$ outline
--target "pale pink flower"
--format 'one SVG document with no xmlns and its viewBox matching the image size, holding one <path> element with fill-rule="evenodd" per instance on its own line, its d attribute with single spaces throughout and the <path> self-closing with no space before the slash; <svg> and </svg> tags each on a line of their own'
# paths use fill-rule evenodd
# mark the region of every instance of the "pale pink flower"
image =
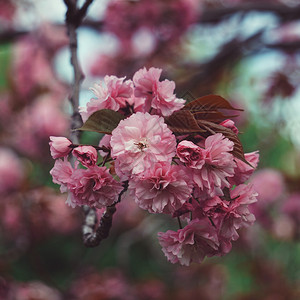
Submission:
<svg viewBox="0 0 300 300">
<path fill-rule="evenodd" d="M 67 191 L 68 189 L 68 184 L 72 175 L 75 170 L 67 159 L 68 158 L 64 157 L 64 160 L 60 159 L 56 160 L 54 166 L 50 171 L 51 176 L 52 174 L 53 181 L 54 183 L 59 184 L 61 185 L 60 190 L 62 193 Z"/>
<path fill-rule="evenodd" d="M 111 155 L 116 161 L 115 165 L 117 174 L 121 177 L 122 180 L 128 178 L 132 175 L 140 174 L 148 170 L 154 163 L 161 162 L 171 162 L 176 150 L 176 141 L 175 137 L 165 123 L 163 118 L 156 115 L 151 115 L 148 113 L 143 113 L 139 112 L 132 115 L 127 119 L 120 121 L 119 125 L 113 130 L 110 144 L 112 148 Z"/>
<path fill-rule="evenodd" d="M 77 206 L 86 205 L 92 207 L 96 207 L 100 208 L 111 205 L 118 199 L 118 195 L 123 189 L 122 185 L 113 178 L 106 167 L 93 166 L 87 169 L 76 169 L 73 173 L 68 183 L 68 190 L 70 191 L 68 199 L 67 204 L 73 207 Z"/>
<path fill-rule="evenodd" d="M 7 148 L 0 147 L 0 194 L 2 195 L 7 192 L 18 189 L 24 177 L 24 169 L 21 161 L 19 157 L 11 150 Z"/>
<path fill-rule="evenodd" d="M 175 84 L 173 81 L 165 80 L 161 82 L 159 80 L 162 70 L 157 68 L 153 68 L 153 67 L 148 70 L 144 67 L 136 72 L 133 77 L 133 81 L 135 86 L 135 95 L 139 97 L 145 97 L 145 106 L 144 110 L 149 111 L 151 107 L 154 108 L 156 113 L 165 116 L 169 116 L 175 111 L 180 109 L 184 106 L 185 100 L 177 98 L 175 94 L 174 95 Z"/>
<path fill-rule="evenodd" d="M 159 231 L 158 235 L 159 241 L 162 247 L 163 252 L 171 263 L 176 263 L 178 262 L 182 265 L 190 266 L 190 263 L 194 262 L 198 263 L 202 262 L 205 256 L 212 256 L 218 250 L 219 244 L 218 237 L 215 229 L 207 218 L 201 220 L 197 219 L 192 221 L 186 226 L 182 229 L 179 229 L 177 232 L 170 230 L 164 233 Z"/>
<path fill-rule="evenodd" d="M 51 156 L 55 159 L 60 158 L 66 156 L 71 152 L 72 148 L 70 147 L 72 144 L 72 142 L 68 139 L 64 137 L 60 137 L 50 136 L 50 143 L 49 141 Z"/>
<path fill-rule="evenodd" d="M 238 129 L 235 125 L 234 121 L 230 119 L 227 119 L 223 121 L 219 124 L 221 125 L 232 130 L 235 134 L 238 134 L 239 133 Z"/>
<path fill-rule="evenodd" d="M 176 153 L 180 160 L 182 162 L 188 167 L 197 169 L 201 169 L 203 166 L 205 162 L 204 157 L 205 154 L 203 149 L 192 142 L 191 141 L 183 140 L 178 144 Z"/>
<path fill-rule="evenodd" d="M 83 166 L 88 167 L 95 165 L 97 162 L 98 157 L 97 152 L 95 148 L 91 146 L 77 146 L 73 151 L 73 155 L 81 162 Z"/>
<path fill-rule="evenodd" d="M 236 167 L 235 169 L 234 176 L 228 179 L 229 182 L 236 185 L 241 184 L 248 180 L 253 173 L 257 166 L 259 161 L 259 155 L 258 151 L 254 151 L 256 152 L 247 153 L 244 155 L 246 160 L 252 165 L 247 164 L 239 159 L 235 159 L 236 163 Z"/>
<path fill-rule="evenodd" d="M 152 108 L 154 108 L 158 114 L 160 114 L 164 116 L 168 116 L 172 114 L 173 112 L 178 110 L 182 108 L 185 104 L 185 100 L 183 99 L 177 98 L 174 92 L 175 87 L 175 83 L 166 79 L 167 80 L 161 81 L 163 82 L 158 82 L 156 86 L 154 86 L 152 103 L 151 104 Z"/>
<path fill-rule="evenodd" d="M 105 109 L 111 109 L 117 111 L 122 107 L 126 107 L 126 102 L 130 102 L 133 95 L 133 85 L 131 80 L 124 81 L 125 77 L 119 78 L 115 76 L 110 76 L 106 75 L 103 82 L 94 85 L 94 88 L 91 88 L 96 97 L 91 99 L 86 106 L 86 110 L 81 109 L 81 114 L 84 122 L 86 121 L 90 115 L 98 110 Z"/>
<path fill-rule="evenodd" d="M 190 198 L 193 186 L 189 176 L 186 171 L 185 167 L 181 166 L 171 165 L 167 163 L 157 163 L 141 177 L 137 177 L 129 181 L 129 189 L 133 198 L 134 198 L 137 204 L 143 209 L 147 210 L 151 213 L 162 213 L 171 214 L 176 210 L 182 207 L 183 204 Z"/>
<path fill-rule="evenodd" d="M 204 157 L 205 163 L 201 169 L 191 169 L 193 174 L 193 179 L 195 183 L 199 189 L 197 194 L 201 194 L 202 192 L 206 193 L 211 197 L 218 195 L 223 195 L 222 188 L 226 187 L 230 187 L 230 184 L 226 178 L 234 176 L 234 169 L 236 166 L 233 155 L 230 153 L 233 149 L 234 143 L 227 138 L 224 137 L 221 133 L 217 133 L 206 138 L 205 142 L 205 146 Z"/>
</svg>

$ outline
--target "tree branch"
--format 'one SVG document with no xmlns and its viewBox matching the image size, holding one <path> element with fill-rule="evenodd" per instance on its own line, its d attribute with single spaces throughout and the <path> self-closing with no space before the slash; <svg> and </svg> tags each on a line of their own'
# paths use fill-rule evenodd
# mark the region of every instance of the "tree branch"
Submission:
<svg viewBox="0 0 300 300">
<path fill-rule="evenodd" d="M 113 215 L 116 211 L 116 204 L 120 202 L 123 194 L 127 191 L 128 187 L 128 181 L 123 183 L 123 189 L 119 195 L 117 201 L 112 205 L 107 207 L 99 222 L 99 226 L 97 228 L 97 219 L 96 210 L 85 205 L 83 208 L 85 215 L 85 220 L 82 229 L 83 242 L 86 247 L 95 247 L 99 245 L 101 241 L 109 236 L 110 229 L 112 225 L 112 221 Z"/>
</svg>

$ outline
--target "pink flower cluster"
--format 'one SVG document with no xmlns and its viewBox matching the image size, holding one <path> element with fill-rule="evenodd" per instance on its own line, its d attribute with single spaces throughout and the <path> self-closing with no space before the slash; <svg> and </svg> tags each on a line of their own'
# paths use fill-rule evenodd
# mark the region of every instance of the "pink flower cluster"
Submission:
<svg viewBox="0 0 300 300">
<path fill-rule="evenodd" d="M 132 80 L 125 80 L 125 77 L 119 78 L 115 76 L 105 76 L 103 81 L 99 84 L 95 84 L 94 88 L 91 88 L 96 97 L 91 99 L 87 104 L 85 108 L 80 108 L 83 121 L 86 121 L 91 114 L 100 109 L 109 109 L 120 112 L 125 115 L 128 116 L 135 112 L 149 112 L 151 109 L 151 114 L 155 114 L 161 116 L 169 116 L 175 111 L 180 109 L 184 106 L 185 100 L 176 97 L 174 93 L 175 83 L 166 79 L 160 82 L 160 78 L 162 70 L 157 68 L 152 67 L 148 70 L 145 68 L 141 69 L 135 73 Z"/>
<path fill-rule="evenodd" d="M 102 208 L 113 204 L 118 198 L 118 196 L 122 189 L 122 185 L 113 178 L 106 167 L 100 167 L 96 165 L 98 158 L 97 152 L 93 146 L 75 146 L 67 138 L 61 137 L 50 137 L 50 150 L 53 158 L 63 158 L 55 161 L 55 165 L 50 172 L 53 178 L 53 182 L 61 185 L 61 192 L 65 192 L 69 191 L 69 195 L 66 203 L 72 207 L 86 205 L 93 207 Z M 78 159 L 74 168 L 67 159 L 68 154 L 73 150 L 73 155 Z M 79 162 L 87 168 L 78 168 Z"/>
<path fill-rule="evenodd" d="M 60 184 L 62 192 L 69 191 L 68 205 L 87 205 L 99 208 L 115 204 L 122 189 L 122 183 L 128 182 L 128 190 L 124 200 L 128 197 L 133 198 L 139 207 L 151 213 L 167 214 L 178 219 L 180 226 L 178 231 L 169 230 L 158 234 L 159 241 L 167 258 L 173 263 L 188 265 L 192 262 L 200 262 L 207 256 L 224 255 L 230 251 L 232 242 L 239 237 L 237 230 L 251 225 L 256 218 L 248 209 L 248 205 L 255 202 L 257 194 L 250 185 L 245 183 L 252 174 L 258 163 L 259 156 L 257 152 L 245 154 L 245 161 L 238 159 L 234 154 L 234 142 L 219 132 L 203 136 L 193 135 L 176 136 L 166 123 L 166 117 L 183 108 L 184 100 L 178 99 L 174 93 L 175 83 L 169 80 L 159 81 L 162 70 L 155 68 L 143 68 L 135 73 L 132 81 L 112 76 L 105 76 L 103 84 L 97 85 L 93 90 L 97 98 L 90 101 L 85 111 L 82 109 L 83 118 L 87 119 L 94 111 L 108 109 L 122 113 L 125 117 L 109 135 L 105 135 L 98 146 L 101 167 L 97 166 L 98 159 L 95 147 L 73 145 L 68 139 L 60 137 L 51 137 L 50 148 L 53 158 L 58 158 L 51 172 L 54 182 Z M 237 135 L 238 131 L 232 120 L 224 120 L 216 126 L 225 127 L 224 132 L 231 130 L 233 135 Z M 78 160 L 73 167 L 66 158 L 71 151 Z M 86 169 L 78 168 L 79 161 Z M 110 172 L 118 177 L 118 181 L 111 176 Z"/>
</svg>

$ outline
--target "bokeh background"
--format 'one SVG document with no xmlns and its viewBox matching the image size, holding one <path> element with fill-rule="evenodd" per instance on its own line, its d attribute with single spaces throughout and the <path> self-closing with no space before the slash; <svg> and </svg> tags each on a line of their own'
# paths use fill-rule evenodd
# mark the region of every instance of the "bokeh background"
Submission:
<svg viewBox="0 0 300 300">
<path fill-rule="evenodd" d="M 50 135 L 69 136 L 71 108 L 68 99 L 73 78 L 68 43 L 64 21 L 66 9 L 63 0 L 0 0 L 0 277 L 0 299 L 37 300 L 78 299 L 148 300 L 169 299 L 256 299 L 281 300 L 300 299 L 300 91 L 298 87 L 300 82 L 300 6 L 297 0 L 132 0 L 106 1 L 94 0 L 82 25 L 78 30 L 79 59 L 85 76 L 80 95 L 80 104 L 84 105 L 93 95 L 89 89 L 106 75 L 125 76 L 129 79 L 140 67 L 153 67 L 163 68 L 163 77 L 176 81 L 176 96 L 190 100 L 209 94 L 219 94 L 244 111 L 236 120 L 245 152 L 260 150 L 259 170 L 250 178 L 259 193 L 259 201 L 251 208 L 257 219 L 255 225 L 241 232 L 230 253 L 224 257 L 206 259 L 202 264 L 185 267 L 168 263 L 161 250 L 156 238 L 157 232 L 168 229 L 172 220 L 145 213 L 129 200 L 118 205 L 110 237 L 94 249 L 84 248 L 81 238 L 82 211 L 65 206 L 66 197 L 52 182 L 49 172 L 53 165 L 48 144 Z M 83 143 L 98 143 L 100 135 L 85 132 L 81 138 Z"/>
</svg>

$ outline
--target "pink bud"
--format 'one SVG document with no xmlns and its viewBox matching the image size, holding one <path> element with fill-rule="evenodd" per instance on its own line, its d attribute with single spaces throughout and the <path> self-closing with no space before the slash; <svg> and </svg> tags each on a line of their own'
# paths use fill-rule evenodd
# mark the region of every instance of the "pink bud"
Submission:
<svg viewBox="0 0 300 300">
<path fill-rule="evenodd" d="M 63 157 L 67 156 L 70 153 L 72 149 L 70 146 L 72 143 L 70 140 L 64 137 L 60 137 L 50 136 L 50 141 L 52 142 L 49 142 L 51 155 L 54 159 Z"/>
<path fill-rule="evenodd" d="M 227 119 L 223 121 L 219 124 L 221 125 L 232 130 L 235 134 L 238 134 L 239 132 L 236 126 L 235 125 L 234 121 L 229 119 Z"/>
<path fill-rule="evenodd" d="M 95 165 L 97 161 L 97 152 L 95 148 L 91 146 L 77 146 L 73 151 L 74 156 L 86 167 L 89 167 Z"/>
</svg>

